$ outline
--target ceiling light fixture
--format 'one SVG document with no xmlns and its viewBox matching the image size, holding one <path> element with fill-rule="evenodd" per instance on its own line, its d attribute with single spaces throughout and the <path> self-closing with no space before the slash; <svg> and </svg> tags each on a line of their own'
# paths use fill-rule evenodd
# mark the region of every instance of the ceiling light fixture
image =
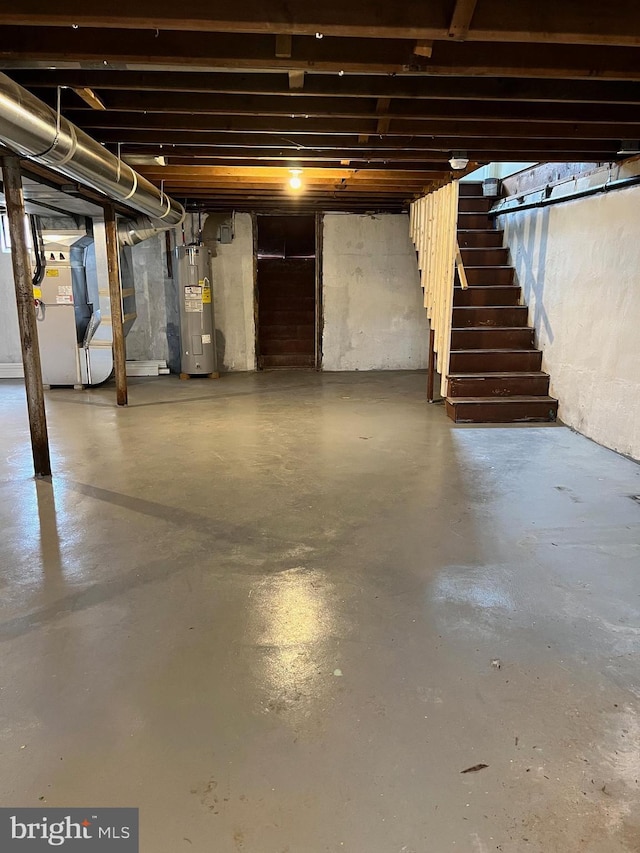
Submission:
<svg viewBox="0 0 640 853">
<path fill-rule="evenodd" d="M 316 32 L 315 35 L 316 39 L 321 39 L 324 37 L 322 32 Z"/>
<path fill-rule="evenodd" d="M 458 151 L 454 151 L 449 161 L 449 162 L 453 170 L 461 170 L 466 168 L 469 162 L 469 159 L 466 152 Z"/>
<path fill-rule="evenodd" d="M 296 190 L 301 189 L 302 185 L 301 175 L 302 173 L 302 169 L 290 169 L 289 171 L 291 176 L 289 179 L 289 185 L 291 189 Z"/>
</svg>

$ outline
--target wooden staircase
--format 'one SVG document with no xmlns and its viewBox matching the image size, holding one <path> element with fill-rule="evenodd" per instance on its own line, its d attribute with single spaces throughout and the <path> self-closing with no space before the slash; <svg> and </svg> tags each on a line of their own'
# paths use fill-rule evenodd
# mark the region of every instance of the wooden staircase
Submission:
<svg viewBox="0 0 640 853">
<path fill-rule="evenodd" d="M 509 264 L 508 249 L 502 246 L 503 232 L 495 229 L 488 213 L 493 199 L 482 197 L 482 183 L 461 182 L 459 186 L 458 240 L 469 286 L 463 290 L 456 272 L 453 306 L 450 359 L 445 405 L 447 413 L 456 423 L 500 423 L 542 421 L 555 421 L 559 402 L 548 395 L 549 375 L 541 371 L 542 352 L 535 347 L 534 331 L 527 323 L 527 307 L 521 303 L 521 288 L 514 284 L 514 268 Z"/>
</svg>

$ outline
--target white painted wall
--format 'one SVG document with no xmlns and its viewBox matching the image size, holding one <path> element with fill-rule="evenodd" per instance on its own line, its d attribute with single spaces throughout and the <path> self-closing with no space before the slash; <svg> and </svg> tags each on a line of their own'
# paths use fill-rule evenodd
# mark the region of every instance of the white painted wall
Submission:
<svg viewBox="0 0 640 853">
<path fill-rule="evenodd" d="M 543 352 L 543 368 L 551 375 L 551 393 L 560 400 L 559 417 L 571 427 L 610 448 L 640 460 L 640 216 L 640 188 L 636 187 L 498 217 L 498 227 L 503 228 L 530 313 L 530 322 L 535 325 L 537 341 Z"/>
<path fill-rule="evenodd" d="M 414 249 L 410 241 L 408 215 L 385 215 L 327 214 L 324 218 L 323 247 L 323 368 L 330 371 L 355 370 L 420 369 L 427 366 L 428 327 Z"/>
<path fill-rule="evenodd" d="M 234 219 L 234 238 L 231 244 L 216 244 L 217 256 L 212 259 L 213 285 L 213 294 L 219 362 L 219 369 L 226 371 L 250 371 L 256 369 L 254 302 L 253 235 L 251 214 L 237 213 Z"/>
<path fill-rule="evenodd" d="M 0 363 L 21 363 L 22 359 L 18 326 L 15 292 L 11 259 L 11 254 L 0 251 Z"/>
</svg>

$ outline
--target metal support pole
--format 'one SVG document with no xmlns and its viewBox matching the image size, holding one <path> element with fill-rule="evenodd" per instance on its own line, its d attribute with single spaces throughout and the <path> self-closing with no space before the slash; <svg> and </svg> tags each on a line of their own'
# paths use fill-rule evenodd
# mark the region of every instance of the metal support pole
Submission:
<svg viewBox="0 0 640 853">
<path fill-rule="evenodd" d="M 113 344 L 114 369 L 115 371 L 117 406 L 124 406 L 128 405 L 128 397 L 126 371 L 126 354 L 123 321 L 123 311 L 120 279 L 119 256 L 119 247 L 115 211 L 112 205 L 105 205 L 105 224 L 108 272 Z"/>
<path fill-rule="evenodd" d="M 21 345 L 34 467 L 36 477 L 51 476 L 51 468 L 37 327 L 30 261 L 25 233 L 25 211 L 19 158 L 15 154 L 2 157 L 2 168 L 9 230 L 12 248 L 12 261 Z"/>
<path fill-rule="evenodd" d="M 434 347 L 435 341 L 435 333 L 433 327 L 431 326 L 429 334 L 429 344 L 428 367 L 427 392 L 427 401 L 431 404 L 434 400 L 434 386 L 435 364 L 435 351 Z"/>
</svg>

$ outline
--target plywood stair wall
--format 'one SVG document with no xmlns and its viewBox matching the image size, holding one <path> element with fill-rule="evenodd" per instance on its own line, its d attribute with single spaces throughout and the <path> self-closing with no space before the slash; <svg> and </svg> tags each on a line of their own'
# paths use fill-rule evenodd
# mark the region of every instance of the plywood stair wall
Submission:
<svg viewBox="0 0 640 853">
<path fill-rule="evenodd" d="M 458 239 L 469 288 L 462 290 L 457 273 L 454 289 L 450 357 L 445 404 L 447 413 L 457 423 L 501 423 L 556 420 L 558 401 L 549 395 L 549 376 L 541 370 L 542 352 L 534 346 L 534 329 L 528 325 L 528 311 L 521 301 L 521 288 L 514 283 L 514 268 L 509 264 L 508 249 L 502 246 L 503 232 L 494 228 L 492 219 L 488 215 L 493 199 L 482 197 L 482 183 L 461 182 L 459 186 Z"/>
</svg>

